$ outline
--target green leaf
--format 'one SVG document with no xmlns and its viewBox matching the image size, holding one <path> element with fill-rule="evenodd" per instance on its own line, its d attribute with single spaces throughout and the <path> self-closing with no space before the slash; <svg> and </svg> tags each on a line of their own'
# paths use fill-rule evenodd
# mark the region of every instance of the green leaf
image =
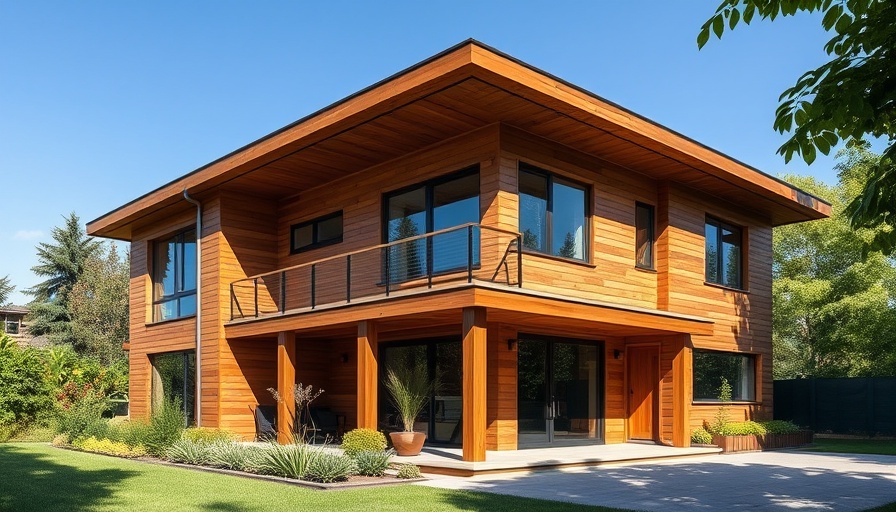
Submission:
<svg viewBox="0 0 896 512">
<path fill-rule="evenodd" d="M 807 165 L 811 165 L 816 158 L 816 150 L 814 145 L 808 140 L 802 139 L 800 143 L 800 151 L 802 155 L 803 159 Z"/>
<path fill-rule="evenodd" d="M 821 136 L 813 138 L 813 142 L 816 147 L 822 154 L 827 155 L 830 153 L 831 146 L 824 137 Z"/>
<path fill-rule="evenodd" d="M 842 14 L 843 10 L 842 6 L 838 4 L 833 6 L 826 12 L 822 21 L 822 25 L 827 32 L 834 26 L 836 22 Z"/>
<path fill-rule="evenodd" d="M 721 39 L 724 29 L 724 21 L 721 14 L 713 18 L 713 31 L 717 37 L 717 38 Z"/>
<path fill-rule="evenodd" d="M 708 41 L 710 36 L 709 27 L 707 26 L 700 31 L 698 35 L 697 40 L 698 49 L 702 49 Z"/>
<path fill-rule="evenodd" d="M 840 16 L 835 24 L 835 29 L 838 34 L 844 34 L 849 28 L 853 21 L 852 17 L 847 14 L 844 14 Z"/>
<path fill-rule="evenodd" d="M 731 13 L 730 17 L 729 18 L 729 29 L 734 29 L 740 19 L 740 12 L 736 9 L 734 9 Z"/>
<path fill-rule="evenodd" d="M 794 113 L 794 120 L 797 126 L 801 126 L 805 124 L 808 119 L 806 112 L 802 109 L 797 109 Z"/>
<path fill-rule="evenodd" d="M 745 8 L 743 14 L 743 19 L 744 23 L 749 25 L 752 19 L 755 12 L 755 4 L 749 3 Z"/>
</svg>

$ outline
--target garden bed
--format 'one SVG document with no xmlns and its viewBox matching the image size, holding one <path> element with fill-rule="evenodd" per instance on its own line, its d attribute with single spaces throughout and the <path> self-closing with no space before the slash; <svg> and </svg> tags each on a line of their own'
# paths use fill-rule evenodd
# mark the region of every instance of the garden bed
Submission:
<svg viewBox="0 0 896 512">
<path fill-rule="evenodd" d="M 812 443 L 814 433 L 808 429 L 794 433 L 750 435 L 722 435 L 716 434 L 712 435 L 713 444 L 722 449 L 723 453 L 734 453 L 738 452 L 771 450 L 798 447 Z"/>
</svg>

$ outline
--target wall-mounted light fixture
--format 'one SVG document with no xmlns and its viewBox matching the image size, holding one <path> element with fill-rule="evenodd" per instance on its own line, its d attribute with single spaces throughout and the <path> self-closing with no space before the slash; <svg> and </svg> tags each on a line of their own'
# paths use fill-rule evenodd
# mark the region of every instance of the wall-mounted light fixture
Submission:
<svg viewBox="0 0 896 512">
<path fill-rule="evenodd" d="M 622 359 L 622 355 L 623 355 L 622 351 L 618 349 L 613 349 L 613 358 L 617 360 L 618 360 Z"/>
<path fill-rule="evenodd" d="M 349 357 L 348 353 L 342 353 L 340 357 L 342 363 L 347 363 L 349 359 Z"/>
<path fill-rule="evenodd" d="M 508 349 L 509 351 L 513 351 L 516 350 L 518 340 L 516 339 L 508 339 L 507 341 Z"/>
</svg>

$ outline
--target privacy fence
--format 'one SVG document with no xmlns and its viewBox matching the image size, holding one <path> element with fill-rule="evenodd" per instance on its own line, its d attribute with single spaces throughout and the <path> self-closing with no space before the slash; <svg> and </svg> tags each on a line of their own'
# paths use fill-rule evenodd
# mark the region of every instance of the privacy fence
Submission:
<svg viewBox="0 0 896 512">
<path fill-rule="evenodd" d="M 790 420 L 800 425 L 810 428 L 818 433 L 852 434 L 892 436 L 896 435 L 896 377 L 878 377 L 874 378 L 815 378 L 788 380 L 775 380 L 774 385 L 774 419 Z"/>
</svg>

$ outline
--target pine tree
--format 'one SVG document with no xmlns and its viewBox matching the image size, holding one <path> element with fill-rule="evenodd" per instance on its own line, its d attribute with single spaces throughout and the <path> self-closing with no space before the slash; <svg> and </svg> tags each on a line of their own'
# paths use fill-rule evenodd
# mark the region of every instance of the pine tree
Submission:
<svg viewBox="0 0 896 512">
<path fill-rule="evenodd" d="M 6 276 L 0 279 L 0 306 L 7 305 L 9 296 L 15 289 L 15 286 L 10 283 L 9 275 Z"/>
<path fill-rule="evenodd" d="M 40 263 L 31 269 L 35 274 L 47 279 L 25 291 L 35 298 L 36 303 L 52 301 L 56 302 L 64 307 L 67 303 L 67 295 L 82 273 L 85 261 L 96 252 L 99 246 L 99 242 L 87 236 L 80 223 L 79 217 L 73 211 L 65 220 L 64 226 L 53 228 L 52 237 L 55 243 L 40 243 L 37 247 L 37 253 Z"/>
</svg>

